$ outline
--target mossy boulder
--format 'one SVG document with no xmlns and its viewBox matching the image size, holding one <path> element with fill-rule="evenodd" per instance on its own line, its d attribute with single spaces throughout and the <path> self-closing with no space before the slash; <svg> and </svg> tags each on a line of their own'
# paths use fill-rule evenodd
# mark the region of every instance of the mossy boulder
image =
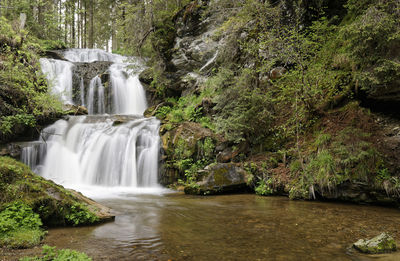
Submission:
<svg viewBox="0 0 400 261">
<path fill-rule="evenodd" d="M 8 157 L 0 157 L 0 212 L 9 204 L 16 201 L 22 202 L 33 209 L 34 212 L 38 214 L 44 225 L 49 226 L 66 226 L 70 225 L 75 226 L 92 224 L 113 219 L 109 209 L 85 197 L 81 194 L 75 191 L 66 189 L 33 173 L 26 165 Z"/>
<path fill-rule="evenodd" d="M 390 252 L 395 251 L 397 250 L 397 246 L 395 240 L 388 234 L 384 232 L 384 233 L 381 234 L 369 240 L 363 239 L 358 240 L 358 241 L 353 244 L 354 248 L 358 250 L 363 253 L 374 254 L 386 253 Z"/>
<path fill-rule="evenodd" d="M 161 184 L 168 185 L 173 183 L 180 179 L 185 179 L 185 169 L 180 163 L 187 162 L 194 163 L 201 160 L 210 161 L 208 165 L 217 154 L 216 146 L 221 142 L 221 138 L 216 135 L 209 129 L 202 127 L 201 124 L 193 122 L 184 122 L 182 123 L 173 125 L 169 124 L 173 127 L 167 131 L 166 125 L 161 126 L 160 131 L 162 135 L 163 162 L 164 160 L 163 168 L 161 172 Z"/>
<path fill-rule="evenodd" d="M 230 163 L 220 163 L 218 164 L 213 164 L 206 167 L 203 171 L 205 174 L 203 180 L 194 184 L 187 185 L 184 190 L 186 194 L 205 195 L 219 194 L 241 192 L 245 191 L 247 188 L 247 172 L 242 169 L 234 164 Z"/>
</svg>

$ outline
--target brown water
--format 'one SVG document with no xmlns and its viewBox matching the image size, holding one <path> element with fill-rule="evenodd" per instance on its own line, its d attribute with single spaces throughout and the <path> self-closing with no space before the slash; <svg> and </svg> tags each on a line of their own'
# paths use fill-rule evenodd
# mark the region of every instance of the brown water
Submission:
<svg viewBox="0 0 400 261">
<path fill-rule="evenodd" d="M 165 194 L 163 195 L 132 195 L 122 199 L 101 200 L 102 203 L 113 208 L 118 213 L 114 222 L 92 227 L 50 230 L 45 243 L 65 248 L 71 248 L 86 252 L 96 260 L 377 260 L 400 260 L 400 254 L 369 256 L 361 255 L 349 248 L 357 239 L 372 237 L 384 231 L 390 232 L 395 238 L 400 239 L 400 210 L 377 207 L 315 202 L 291 201 L 282 197 L 261 197 L 253 195 L 233 195 L 205 197 L 196 197 L 179 194 Z"/>
</svg>

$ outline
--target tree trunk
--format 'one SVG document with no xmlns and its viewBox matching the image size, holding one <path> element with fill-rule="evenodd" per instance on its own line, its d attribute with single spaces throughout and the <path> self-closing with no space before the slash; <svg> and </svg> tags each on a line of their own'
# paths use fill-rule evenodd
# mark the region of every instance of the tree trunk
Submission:
<svg viewBox="0 0 400 261">
<path fill-rule="evenodd" d="M 88 37 L 87 36 L 87 0 L 84 0 L 84 28 L 84 43 L 83 47 L 86 48 L 87 48 L 87 41 Z"/>
<path fill-rule="evenodd" d="M 75 28 L 75 0 L 72 0 L 71 9 L 72 9 L 71 12 L 71 45 L 74 49 L 76 47 L 75 44 L 76 35 Z"/>
<path fill-rule="evenodd" d="M 89 44 L 88 48 L 94 48 L 94 1 L 92 0 L 90 0 L 90 13 L 89 17 L 90 21 L 89 30 Z"/>
<path fill-rule="evenodd" d="M 64 41 L 66 45 L 68 41 L 68 18 L 66 14 L 67 14 L 69 10 L 68 11 L 68 7 L 65 3 L 65 8 L 64 23 Z"/>
</svg>

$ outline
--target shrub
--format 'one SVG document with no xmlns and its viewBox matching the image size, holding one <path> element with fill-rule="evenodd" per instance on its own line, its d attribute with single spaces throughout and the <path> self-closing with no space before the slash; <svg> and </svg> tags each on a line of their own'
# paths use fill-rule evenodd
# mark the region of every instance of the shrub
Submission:
<svg viewBox="0 0 400 261">
<path fill-rule="evenodd" d="M 32 209 L 28 206 L 20 202 L 15 202 L 5 207 L 5 208 L 0 214 L 0 245 L 12 248 L 24 248 L 31 247 L 35 245 L 39 244 L 45 233 L 41 228 L 42 224 L 38 214 L 34 213 Z"/>
<path fill-rule="evenodd" d="M 56 261 L 91 261 L 92 259 L 90 258 L 84 253 L 73 250 L 68 249 L 64 249 L 56 250 L 56 247 L 52 247 L 44 244 L 43 249 L 43 257 L 25 257 L 20 259 L 20 261 L 51 261 L 49 260 Z"/>
</svg>

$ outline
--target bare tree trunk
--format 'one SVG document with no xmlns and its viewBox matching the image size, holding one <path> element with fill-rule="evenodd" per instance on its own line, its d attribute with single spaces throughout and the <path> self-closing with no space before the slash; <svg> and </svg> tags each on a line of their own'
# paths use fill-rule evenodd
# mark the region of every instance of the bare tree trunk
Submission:
<svg viewBox="0 0 400 261">
<path fill-rule="evenodd" d="M 84 15 L 84 48 L 87 48 L 87 37 L 88 39 L 87 34 L 87 0 L 84 0 L 84 10 L 85 8 Z"/>
<path fill-rule="evenodd" d="M 94 46 L 94 1 L 92 0 L 90 0 L 90 15 L 89 20 L 90 18 L 89 33 L 89 48 L 93 48 Z"/>
<path fill-rule="evenodd" d="M 111 46 L 112 51 L 114 51 L 118 49 L 117 45 L 116 30 L 116 6 L 114 2 L 113 1 L 112 8 L 112 26 L 111 30 L 112 30 L 111 34 L 112 48 Z"/>
<path fill-rule="evenodd" d="M 68 19 L 67 14 L 69 10 L 68 11 L 68 6 L 65 4 L 64 22 L 64 41 L 66 45 L 68 41 Z"/>
<path fill-rule="evenodd" d="M 58 22 L 59 21 L 58 27 L 60 32 L 63 30 L 62 29 L 62 1 L 60 0 L 58 2 L 59 11 L 59 15 L 58 20 L 59 18 Z M 59 35 L 59 39 L 57 40 L 61 40 L 62 35 L 61 33 Z"/>
<path fill-rule="evenodd" d="M 81 36 L 80 17 L 81 19 L 80 14 L 80 0 L 78 0 L 77 5 L 77 25 L 76 23 L 77 29 L 77 47 L 80 48 L 80 42 L 81 44 L 80 38 L 81 40 Z"/>
<path fill-rule="evenodd" d="M 75 42 L 76 37 L 75 33 L 75 0 L 72 0 L 71 9 L 72 7 L 71 14 L 71 45 L 74 49 L 76 46 L 75 47 L 76 40 Z"/>
</svg>

